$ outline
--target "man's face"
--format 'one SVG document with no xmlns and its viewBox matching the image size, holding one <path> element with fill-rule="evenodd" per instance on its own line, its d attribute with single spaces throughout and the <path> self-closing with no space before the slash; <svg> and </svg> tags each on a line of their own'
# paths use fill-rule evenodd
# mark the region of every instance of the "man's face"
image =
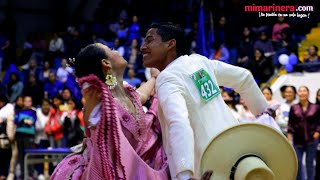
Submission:
<svg viewBox="0 0 320 180">
<path fill-rule="evenodd" d="M 141 51 L 143 56 L 143 63 L 145 67 L 154 67 L 159 69 L 163 69 L 164 63 L 166 59 L 167 49 L 168 43 L 166 42 L 162 42 L 162 40 L 161 36 L 157 34 L 157 29 L 153 28 L 150 28 L 147 33 L 143 43 L 141 47 Z"/>
</svg>

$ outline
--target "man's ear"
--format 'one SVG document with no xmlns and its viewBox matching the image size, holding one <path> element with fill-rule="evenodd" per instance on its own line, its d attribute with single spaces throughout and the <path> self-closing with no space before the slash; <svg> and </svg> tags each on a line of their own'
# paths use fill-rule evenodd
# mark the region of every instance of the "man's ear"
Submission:
<svg viewBox="0 0 320 180">
<path fill-rule="evenodd" d="M 176 48 L 176 40 L 175 39 L 171 39 L 170 41 L 169 39 L 168 46 L 169 51 L 170 50 L 174 48 Z"/>
<path fill-rule="evenodd" d="M 106 59 L 102 59 L 101 62 L 101 63 L 103 70 L 107 72 L 108 71 L 112 68 L 110 61 Z"/>
</svg>

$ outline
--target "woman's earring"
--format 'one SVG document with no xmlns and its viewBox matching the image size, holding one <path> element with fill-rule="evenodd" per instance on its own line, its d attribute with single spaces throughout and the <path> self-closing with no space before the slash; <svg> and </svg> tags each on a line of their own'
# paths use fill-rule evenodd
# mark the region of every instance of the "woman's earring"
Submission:
<svg viewBox="0 0 320 180">
<path fill-rule="evenodd" d="M 116 77 L 112 76 L 111 72 L 110 74 L 107 74 L 105 78 L 106 79 L 105 82 L 106 86 L 107 85 L 109 89 L 114 89 L 117 84 L 117 82 Z"/>
</svg>

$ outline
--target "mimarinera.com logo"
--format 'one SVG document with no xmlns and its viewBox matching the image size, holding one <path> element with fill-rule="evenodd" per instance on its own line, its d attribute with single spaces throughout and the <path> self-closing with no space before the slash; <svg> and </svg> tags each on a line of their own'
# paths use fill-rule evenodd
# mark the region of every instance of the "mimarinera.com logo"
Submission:
<svg viewBox="0 0 320 180">
<path fill-rule="evenodd" d="M 314 6 L 309 6 L 311 5 L 306 6 L 294 5 L 274 5 L 276 4 L 268 5 L 257 5 L 254 4 L 250 5 L 244 6 L 244 11 L 247 12 L 313 12 L 314 10 Z"/>
</svg>

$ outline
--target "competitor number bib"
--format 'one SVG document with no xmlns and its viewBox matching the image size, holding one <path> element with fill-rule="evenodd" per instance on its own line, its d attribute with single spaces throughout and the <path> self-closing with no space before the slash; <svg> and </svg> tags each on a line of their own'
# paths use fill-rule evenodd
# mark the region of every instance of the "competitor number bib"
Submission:
<svg viewBox="0 0 320 180">
<path fill-rule="evenodd" d="M 209 101 L 220 94 L 220 92 L 218 88 L 214 83 L 209 75 L 204 69 L 201 69 L 190 75 L 190 77 L 193 81 L 197 88 L 202 99 L 203 100 L 207 102 Z"/>
</svg>

